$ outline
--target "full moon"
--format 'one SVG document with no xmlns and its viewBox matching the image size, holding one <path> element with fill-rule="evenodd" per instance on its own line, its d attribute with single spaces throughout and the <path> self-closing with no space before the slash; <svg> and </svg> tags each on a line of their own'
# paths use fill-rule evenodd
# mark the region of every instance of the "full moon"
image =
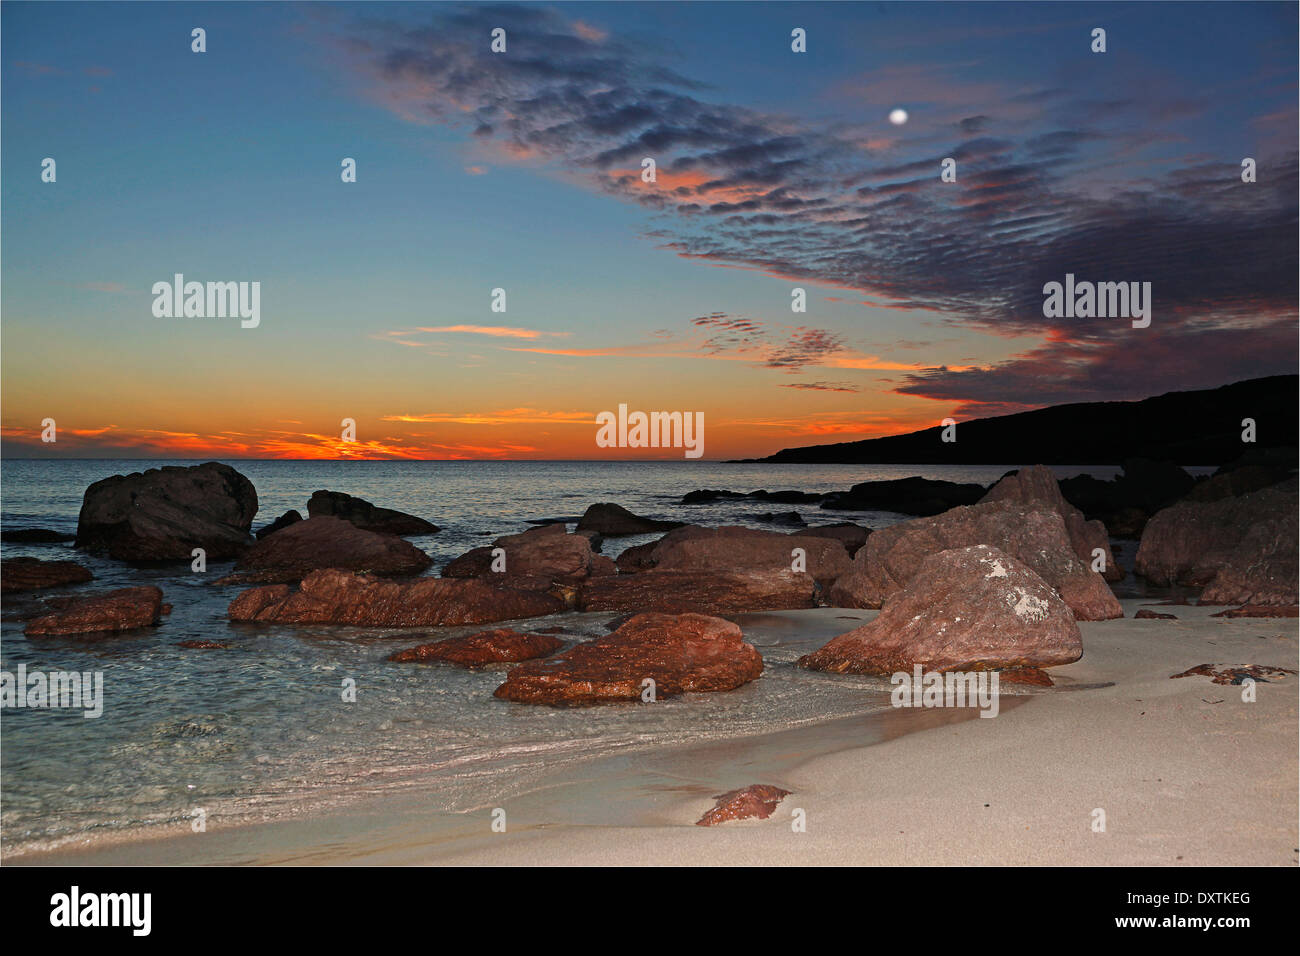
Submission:
<svg viewBox="0 0 1300 956">
<path fill-rule="evenodd" d="M 908 114 L 904 109 L 896 108 L 889 113 L 889 121 L 895 125 L 902 125 L 906 123 L 908 119 Z"/>
</svg>

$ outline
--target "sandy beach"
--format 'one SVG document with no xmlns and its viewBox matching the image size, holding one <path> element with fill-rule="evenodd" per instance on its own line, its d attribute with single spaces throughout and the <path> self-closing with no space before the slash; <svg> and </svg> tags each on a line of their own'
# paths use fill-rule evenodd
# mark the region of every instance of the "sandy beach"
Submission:
<svg viewBox="0 0 1300 956">
<path fill-rule="evenodd" d="M 612 864 L 641 865 L 870 864 L 1285 865 L 1297 863 L 1297 682 L 1295 676 L 1256 685 L 1256 702 L 1242 702 L 1242 686 L 1217 685 L 1204 676 L 1169 678 L 1201 663 L 1297 667 L 1295 619 L 1227 619 L 1211 617 L 1220 608 L 1163 607 L 1179 620 L 1134 620 L 1143 600 L 1124 600 L 1125 619 L 1082 623 L 1084 657 L 1052 672 L 1058 686 L 1006 695 L 996 719 L 975 719 L 976 710 L 903 710 L 800 727 L 767 735 L 598 758 L 556 773 L 506 804 L 506 833 L 493 832 L 491 806 L 457 814 L 428 813 L 418 791 L 356 801 L 335 812 L 275 823 L 207 830 L 124 844 L 8 858 L 6 864 Z M 791 791 L 769 819 L 695 827 L 715 794 L 751 783 L 774 784 Z M 792 829 L 795 810 L 804 811 L 806 831 Z M 1098 808 L 1105 813 L 1105 832 L 1093 831 Z"/>
</svg>

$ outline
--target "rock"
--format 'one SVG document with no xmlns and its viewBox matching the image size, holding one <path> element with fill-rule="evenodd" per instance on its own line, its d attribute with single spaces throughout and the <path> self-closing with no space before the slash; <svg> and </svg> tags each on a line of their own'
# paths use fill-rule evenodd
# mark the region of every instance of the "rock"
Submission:
<svg viewBox="0 0 1300 956">
<path fill-rule="evenodd" d="M 793 533 L 799 535 L 825 537 L 840 541 L 844 546 L 850 558 L 854 557 L 859 549 L 866 543 L 867 538 L 871 533 L 871 529 L 851 523 L 846 522 L 828 525 L 807 528 Z"/>
<path fill-rule="evenodd" d="M 476 667 L 494 663 L 515 663 L 551 654 L 563 646 L 563 642 L 545 634 L 526 634 L 507 629 L 495 629 L 461 637 L 451 638 L 424 644 L 394 653 L 388 659 L 394 662 L 421 662 L 442 661 L 465 667 Z"/>
<path fill-rule="evenodd" d="M 929 671 L 984 670 L 1017 667 L 1047 667 L 1074 662 L 1083 654 L 1080 633 L 1071 610 L 1051 586 L 1020 561 L 993 547 L 977 545 L 929 554 L 903 590 L 890 596 L 879 614 L 869 623 L 835 638 L 819 650 L 798 660 L 802 667 L 839 673 L 890 674 L 919 665 Z"/>
<path fill-rule="evenodd" d="M 679 571 L 653 569 L 635 574 L 622 574 L 591 579 L 579 589 L 578 609 L 586 611 L 655 611 L 667 613 L 682 613 L 693 611 L 710 614 L 736 614 L 750 611 L 807 608 L 816 606 L 816 583 L 806 575 L 787 571 L 759 571 L 712 573 L 704 574 L 697 570 Z"/>
<path fill-rule="evenodd" d="M 608 559 L 597 562 L 586 534 L 567 534 L 563 524 L 546 524 L 521 533 L 497 538 L 492 545 L 475 548 L 455 559 L 444 567 L 442 576 L 450 578 L 482 578 L 486 580 L 509 583 L 513 587 L 525 587 L 544 590 L 556 582 L 571 584 L 585 579 L 593 573 L 610 573 Z M 493 552 L 497 547 L 504 551 L 504 570 L 492 570 L 495 560 Z"/>
<path fill-rule="evenodd" d="M 955 506 L 975 504 L 985 493 L 986 489 L 981 485 L 970 483 L 965 484 L 917 477 L 900 479 L 863 482 L 852 486 L 848 492 L 828 496 L 821 506 L 825 509 L 885 511 L 918 516 L 937 515 Z"/>
<path fill-rule="evenodd" d="M 49 561 L 33 558 L 13 558 L 0 561 L 0 592 L 9 593 L 41 589 L 88 582 L 93 579 L 93 574 L 80 564 L 70 561 Z"/>
<path fill-rule="evenodd" d="M 1129 458 L 1122 463 L 1122 475 L 1116 479 L 1122 505 L 1138 508 L 1148 513 L 1154 513 L 1171 502 L 1177 501 L 1191 491 L 1196 480 L 1178 465 L 1167 461 L 1158 461 L 1142 458 Z"/>
<path fill-rule="evenodd" d="M 1099 521 L 1086 521 L 1081 511 L 1066 501 L 1051 470 L 1044 465 L 1036 465 L 1008 475 L 995 484 L 981 502 L 1013 502 L 1055 512 L 1062 517 L 1072 546 L 1080 561 L 1088 567 L 1092 567 L 1097 549 L 1101 551 L 1104 564 L 1102 575 L 1108 581 L 1122 580 L 1124 571 L 1115 560 L 1111 551 L 1106 527 Z"/>
<path fill-rule="evenodd" d="M 681 504 L 686 505 L 692 504 L 711 503 L 718 500 L 729 499 L 742 499 L 749 496 L 745 493 L 724 490 L 704 489 L 688 492 L 681 500 Z"/>
<path fill-rule="evenodd" d="M 873 532 L 854 559 L 852 569 L 833 584 L 826 597 L 832 606 L 866 608 L 879 607 L 886 599 L 911 581 L 926 558 L 937 552 L 983 544 L 1000 549 L 1026 565 L 1059 592 L 1078 620 L 1099 620 L 1122 617 L 1124 612 L 1103 578 L 1078 559 L 1060 513 L 1004 500 L 955 508 L 938 516 L 917 518 Z"/>
<path fill-rule="evenodd" d="M 178 642 L 176 646 L 189 649 L 228 649 L 229 645 L 221 642 L 206 640 L 187 640 Z"/>
<path fill-rule="evenodd" d="M 42 528 L 27 528 L 25 529 L 13 529 L 0 532 L 0 541 L 16 543 L 58 543 L 75 541 L 75 535 Z"/>
<path fill-rule="evenodd" d="M 425 577 L 406 582 L 392 582 L 365 575 L 331 569 L 313 572 L 303 579 L 297 591 L 283 584 L 254 588 L 242 593 L 231 602 L 228 612 L 231 621 L 301 624 L 337 624 L 374 627 L 422 627 L 467 625 L 538 616 L 566 610 L 564 601 L 553 595 L 535 591 L 493 587 L 481 581 Z M 310 519 L 306 524 L 326 519 Z"/>
<path fill-rule="evenodd" d="M 789 570 L 794 560 L 793 550 L 800 547 L 805 551 L 807 573 L 819 581 L 831 582 L 851 568 L 851 561 L 843 545 L 833 538 L 782 533 L 734 526 L 708 528 L 692 525 L 669 532 L 647 551 L 631 549 L 619 557 L 618 567 L 625 571 L 644 569 L 706 571 L 712 573 Z"/>
<path fill-rule="evenodd" d="M 740 627 L 720 618 L 694 613 L 676 615 L 649 613 L 636 615 L 615 632 L 574 646 L 554 657 L 522 664 L 510 670 L 505 682 L 495 691 L 495 697 L 525 703 L 557 705 L 587 705 L 612 701 L 641 701 L 644 680 L 653 679 L 656 700 L 688 692 L 729 691 L 759 677 L 764 666 L 758 651 L 744 641 Z"/>
<path fill-rule="evenodd" d="M 781 513 L 765 513 L 755 516 L 755 520 L 770 523 L 776 523 L 788 525 L 805 525 L 804 518 L 797 512 L 792 511 Z"/>
<path fill-rule="evenodd" d="M 654 566 L 654 552 L 660 541 L 656 541 L 628 548 L 621 552 L 615 561 L 617 569 L 625 573 L 633 573 L 649 569 Z"/>
<path fill-rule="evenodd" d="M 1291 479 L 1280 484 L 1240 496 L 1208 502 L 1184 501 L 1158 512 L 1146 525 L 1134 565 L 1138 574 L 1159 585 L 1205 586 L 1200 603 L 1289 605 L 1297 603 L 1297 480 Z"/>
<path fill-rule="evenodd" d="M 1172 614 L 1156 612 L 1144 608 L 1138 610 L 1133 617 L 1137 619 L 1178 620 L 1177 616 Z"/>
<path fill-rule="evenodd" d="M 1296 618 L 1300 612 L 1300 606 L 1295 605 L 1285 606 L 1250 605 L 1227 609 L 1211 616 L 1215 617 L 1236 618 L 1240 617 L 1249 618 Z"/>
<path fill-rule="evenodd" d="M 325 490 L 318 490 L 313 493 L 308 503 L 309 518 L 322 517 L 334 517 L 343 519 L 364 530 L 397 535 L 418 535 L 437 533 L 439 528 L 427 520 L 395 510 L 378 507 L 367 501 L 344 493 Z"/>
<path fill-rule="evenodd" d="M 155 625 L 159 622 L 162 600 L 162 590 L 152 586 L 124 588 L 99 594 L 80 597 L 58 611 L 33 619 L 27 623 L 25 633 L 30 637 L 100 633 L 113 633 Z"/>
<path fill-rule="evenodd" d="M 286 527 L 304 520 L 301 515 L 297 510 L 289 510 L 268 525 L 260 529 L 256 533 L 256 538 L 262 539 Z"/>
<path fill-rule="evenodd" d="M 424 571 L 433 561 L 424 552 L 395 535 L 364 530 L 350 522 L 334 517 L 314 517 L 291 525 L 261 540 L 235 564 L 236 574 L 221 583 L 236 583 L 240 581 L 285 582 L 297 581 L 313 571 L 324 568 L 361 571 L 384 576 L 414 575 Z"/>
<path fill-rule="evenodd" d="M 256 491 L 248 479 L 228 465 L 210 462 L 195 466 L 167 466 L 125 476 L 116 475 L 94 483 L 86 490 L 78 521 L 76 547 L 92 550 L 105 550 L 113 558 L 130 561 L 192 560 L 192 549 L 203 548 L 209 561 L 233 558 L 251 546 L 249 530 L 258 508 Z"/>
<path fill-rule="evenodd" d="M 717 804 L 705 813 L 695 824 L 699 826 L 712 826 L 731 821 L 751 818 L 766 819 L 770 817 L 783 798 L 791 792 L 771 785 L 753 784 L 747 787 L 714 796 Z"/>
<path fill-rule="evenodd" d="M 1219 666 L 1209 663 L 1196 666 L 1178 674 L 1171 675 L 1171 679 L 1193 676 L 1206 676 L 1211 678 L 1213 683 L 1221 685 L 1239 685 L 1248 679 L 1258 682 L 1269 682 L 1273 680 L 1284 679 L 1287 674 L 1296 674 L 1296 671 L 1285 668 L 1261 665 L 1233 666 L 1225 665 Z"/>
<path fill-rule="evenodd" d="M 592 531 L 611 537 L 635 535 L 671 530 L 682 526 L 684 522 L 654 520 L 639 516 L 616 504 L 610 503 L 598 503 L 590 506 L 577 523 L 577 532 Z"/>
<path fill-rule="evenodd" d="M 1248 465 L 1227 471 L 1221 469 L 1209 478 L 1198 482 L 1186 496 L 1184 500 L 1205 502 L 1221 500 L 1225 498 L 1238 496 L 1267 488 L 1286 479 L 1287 475 L 1281 474 L 1279 469 L 1260 465 Z"/>
</svg>

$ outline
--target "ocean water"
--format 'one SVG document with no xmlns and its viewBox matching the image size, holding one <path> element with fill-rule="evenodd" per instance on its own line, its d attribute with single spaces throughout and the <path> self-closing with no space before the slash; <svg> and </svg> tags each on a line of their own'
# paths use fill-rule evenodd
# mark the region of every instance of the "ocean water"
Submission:
<svg viewBox="0 0 1300 956">
<path fill-rule="evenodd" d="M 689 695 L 650 706 L 622 705 L 572 710 L 512 704 L 491 697 L 505 668 L 468 671 L 437 665 L 391 664 L 385 658 L 395 650 L 482 628 L 400 629 L 232 625 L 224 610 L 240 589 L 213 585 L 233 562 L 210 562 L 206 574 L 192 574 L 187 565 L 143 569 L 57 545 L 3 545 L 3 557 L 73 558 L 90 567 L 96 579 L 82 591 L 155 583 L 174 609 L 158 627 L 96 641 L 67 638 L 26 640 L 20 616 L 32 598 L 6 599 L 0 626 L 0 668 L 104 673 L 104 715 L 87 720 L 79 710 L 7 709 L 0 712 L 0 824 L 6 853 L 45 848 L 76 840 L 122 836 L 207 815 L 208 825 L 299 815 L 361 795 L 416 787 L 437 811 L 468 811 L 527 790 L 560 764 L 598 755 L 778 730 L 886 708 L 888 685 L 876 679 L 826 676 L 797 669 L 792 661 L 862 621 L 854 612 L 827 608 L 796 628 L 778 615 L 747 615 L 741 627 L 766 658 L 764 677 L 732 693 Z M 952 466 L 733 465 L 707 462 L 398 462 L 230 461 L 254 483 L 260 498 L 256 529 L 292 507 L 306 514 L 306 500 L 318 488 L 342 491 L 432 520 L 441 532 L 407 539 L 434 557 L 435 567 L 499 535 L 524 530 L 531 519 L 576 517 L 594 502 L 613 501 L 649 517 L 789 530 L 758 521 L 761 513 L 799 511 L 810 526 L 852 520 L 877 528 L 905 519 L 891 513 L 834 511 L 757 501 L 680 506 L 680 496 L 696 488 L 834 491 L 860 481 L 914 475 L 988 484 L 1018 465 Z M 160 462 L 5 460 L 0 467 L 0 506 L 4 528 L 42 527 L 73 532 L 85 487 L 101 478 L 157 466 Z M 572 641 L 601 635 L 610 614 L 563 614 L 521 622 L 523 631 L 563 625 Z M 605 540 L 604 553 L 611 556 L 655 536 Z M 197 639 L 222 641 L 229 649 L 188 650 L 177 643 Z M 1105 479 L 1113 467 L 1061 467 L 1060 477 L 1084 471 Z M 356 702 L 343 701 L 344 679 L 356 681 Z"/>
</svg>

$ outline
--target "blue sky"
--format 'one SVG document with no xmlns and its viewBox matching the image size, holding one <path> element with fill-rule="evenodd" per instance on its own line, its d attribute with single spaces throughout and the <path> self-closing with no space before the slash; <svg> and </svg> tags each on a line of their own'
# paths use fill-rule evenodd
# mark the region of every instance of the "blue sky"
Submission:
<svg viewBox="0 0 1300 956">
<path fill-rule="evenodd" d="M 69 424 L 67 453 L 336 454 L 339 418 L 362 421 L 366 455 L 430 457 L 585 457 L 595 412 L 617 406 L 705 410 L 713 429 L 708 458 L 767 453 L 782 446 L 865 437 L 1046 404 L 1206 386 L 1295 368 L 1296 10 L 1294 4 L 50 4 L 3 5 L 3 421 L 6 452 L 53 453 L 33 439 L 47 413 Z M 1142 340 L 1120 323 L 1052 324 L 1041 317 L 1041 283 L 1071 270 L 1101 280 L 1153 280 L 1157 320 Z M 150 311 L 151 285 L 180 271 L 195 280 L 260 280 L 264 320 L 256 331 L 217 321 L 157 320 Z M 619 177 L 653 151 L 661 168 L 656 190 Z M 487 54 L 488 29 L 508 28 L 508 53 Z M 938 159 L 958 156 L 958 183 L 939 183 Z M 1241 157 L 1259 159 L 1259 183 L 1240 183 Z M 790 313 L 791 287 L 809 289 L 809 313 Z M 508 314 L 487 310 L 493 287 L 508 289 Z M 58 159 L 58 183 L 39 182 L 42 157 Z M 1108 52 L 1089 52 L 1091 27 L 1107 28 Z M 358 182 L 339 182 L 343 156 L 357 158 Z M 808 53 L 790 52 L 792 27 L 808 30 Z M 207 29 L 207 53 L 190 52 L 192 27 Z M 895 106 L 910 114 L 901 127 L 886 118 Z"/>
</svg>

